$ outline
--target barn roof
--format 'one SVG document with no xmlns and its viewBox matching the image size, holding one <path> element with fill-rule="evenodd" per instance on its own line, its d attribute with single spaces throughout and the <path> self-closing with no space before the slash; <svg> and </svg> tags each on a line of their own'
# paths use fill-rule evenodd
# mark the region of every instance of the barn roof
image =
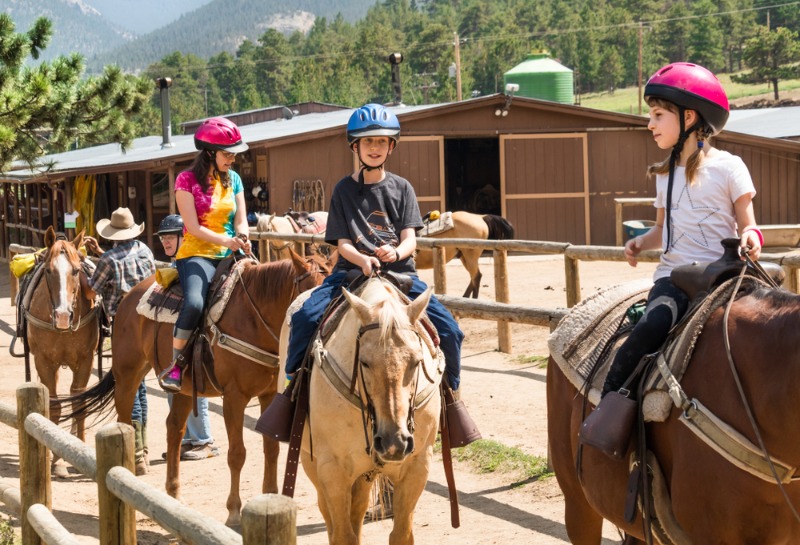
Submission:
<svg viewBox="0 0 800 545">
<path fill-rule="evenodd" d="M 15 162 L 10 171 L 0 175 L 0 181 L 35 182 L 77 175 L 123 170 L 150 169 L 192 159 L 196 152 L 192 135 L 174 135 L 171 140 L 173 147 L 161 148 L 162 136 L 148 136 L 135 139 L 129 148 L 124 152 L 119 144 L 108 144 L 44 156 L 41 162 L 44 166 L 30 169 L 26 163 Z M 352 110 L 345 110 L 298 115 L 288 120 L 279 119 L 240 126 L 243 138 L 251 147 L 262 146 L 270 147 L 290 141 L 306 139 L 312 132 L 316 136 L 325 136 L 338 133 L 345 127 Z M 800 108 L 781 108 L 780 111 L 768 110 L 733 110 L 726 132 L 737 131 L 755 135 L 755 139 L 741 135 L 735 139 L 775 146 L 778 142 L 758 141 L 765 137 L 779 138 L 793 127 L 800 127 Z M 513 97 L 513 107 L 541 108 L 556 112 L 641 127 L 646 126 L 646 118 L 635 115 L 611 112 L 523 97 Z M 402 122 L 431 117 L 494 104 L 502 106 L 507 98 L 502 93 L 455 102 L 429 105 L 392 107 Z M 776 127 L 787 127 L 780 131 Z"/>
</svg>

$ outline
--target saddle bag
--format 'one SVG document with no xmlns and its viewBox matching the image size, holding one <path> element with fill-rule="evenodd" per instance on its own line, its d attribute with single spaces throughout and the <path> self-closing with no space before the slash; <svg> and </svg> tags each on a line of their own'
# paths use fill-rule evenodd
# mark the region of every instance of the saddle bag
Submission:
<svg viewBox="0 0 800 545">
<path fill-rule="evenodd" d="M 614 459 L 621 460 L 627 452 L 637 412 L 638 401 L 621 392 L 613 391 L 605 396 L 594 410 L 583 422 L 580 432 L 580 444 L 589 445 L 595 447 Z"/>
</svg>

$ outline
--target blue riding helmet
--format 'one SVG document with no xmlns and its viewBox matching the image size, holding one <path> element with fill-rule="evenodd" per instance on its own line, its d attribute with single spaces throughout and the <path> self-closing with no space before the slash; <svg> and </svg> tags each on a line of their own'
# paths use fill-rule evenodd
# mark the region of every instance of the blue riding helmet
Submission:
<svg viewBox="0 0 800 545">
<path fill-rule="evenodd" d="M 362 137 L 373 136 L 387 136 L 393 140 L 396 146 L 400 133 L 400 124 L 398 119 L 395 114 L 383 106 L 378 104 L 367 104 L 354 111 L 349 120 L 347 127 L 347 139 L 349 144 L 352 144 Z"/>
</svg>

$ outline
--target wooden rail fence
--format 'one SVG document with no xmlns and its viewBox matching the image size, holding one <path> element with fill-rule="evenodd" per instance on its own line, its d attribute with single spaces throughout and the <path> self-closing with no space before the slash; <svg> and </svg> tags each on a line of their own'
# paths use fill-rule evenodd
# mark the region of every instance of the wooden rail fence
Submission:
<svg viewBox="0 0 800 545">
<path fill-rule="evenodd" d="M 566 307 L 571 308 L 581 300 L 580 261 L 625 261 L 624 248 L 613 246 L 588 246 L 554 242 L 513 240 L 494 241 L 471 239 L 421 238 L 416 239 L 419 251 L 431 251 L 433 255 L 433 277 L 434 291 L 451 312 L 458 316 L 497 321 L 498 349 L 505 353 L 512 353 L 511 322 L 553 326 L 552 318 L 565 315 L 565 309 L 538 309 L 511 305 L 508 281 L 508 251 L 533 255 L 563 255 L 564 261 L 566 292 Z M 489 250 L 493 252 L 493 262 L 495 286 L 495 303 L 481 301 L 480 305 L 471 305 L 468 299 L 445 296 L 447 289 L 445 251 L 447 247 Z M 294 242 L 299 252 L 303 252 L 304 245 L 328 246 L 323 235 L 293 234 L 251 231 L 251 239 L 258 242 L 263 262 L 268 256 L 267 241 Z M 785 288 L 800 294 L 800 280 L 797 273 L 800 268 L 800 252 L 762 253 L 761 260 L 780 264 L 786 272 Z M 640 253 L 640 262 L 658 262 L 661 253 L 659 249 Z M 9 247 L 11 258 L 18 253 L 30 252 L 36 249 L 13 244 Z M 11 275 L 10 282 L 11 302 L 12 306 L 18 289 L 17 279 Z"/>
<path fill-rule="evenodd" d="M 19 429 L 20 489 L 0 482 L 0 500 L 21 518 L 22 545 L 72 545 L 78 542 L 53 516 L 50 471 L 50 451 L 66 460 L 98 484 L 99 524 L 100 545 L 128 545 L 137 543 L 135 510 L 142 512 L 188 545 L 296 545 L 296 507 L 292 499 L 271 494 L 261 495 L 249 501 L 242 510 L 242 535 L 192 509 L 134 476 L 134 435 L 132 426 L 117 423 L 105 425 L 96 435 L 96 449 L 92 448 L 48 420 L 49 400 L 47 389 L 40 383 L 26 383 L 17 388 L 17 409 L 0 402 L 0 423 Z"/>
</svg>

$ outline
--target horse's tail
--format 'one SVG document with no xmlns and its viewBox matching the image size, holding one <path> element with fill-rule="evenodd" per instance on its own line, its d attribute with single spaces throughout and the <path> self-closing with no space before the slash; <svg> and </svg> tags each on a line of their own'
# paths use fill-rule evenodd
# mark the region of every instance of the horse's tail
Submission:
<svg viewBox="0 0 800 545">
<path fill-rule="evenodd" d="M 111 415 L 114 401 L 115 379 L 113 373 L 107 372 L 102 380 L 88 390 L 76 395 L 51 399 L 50 405 L 59 405 L 63 408 L 70 407 L 67 411 L 62 411 L 59 422 L 63 422 L 72 419 L 94 415 L 98 417 L 98 421 L 103 421 Z"/>
<path fill-rule="evenodd" d="M 507 219 L 498 215 L 488 214 L 483 216 L 483 219 L 489 228 L 488 240 L 499 240 L 514 239 L 514 226 Z"/>
</svg>

